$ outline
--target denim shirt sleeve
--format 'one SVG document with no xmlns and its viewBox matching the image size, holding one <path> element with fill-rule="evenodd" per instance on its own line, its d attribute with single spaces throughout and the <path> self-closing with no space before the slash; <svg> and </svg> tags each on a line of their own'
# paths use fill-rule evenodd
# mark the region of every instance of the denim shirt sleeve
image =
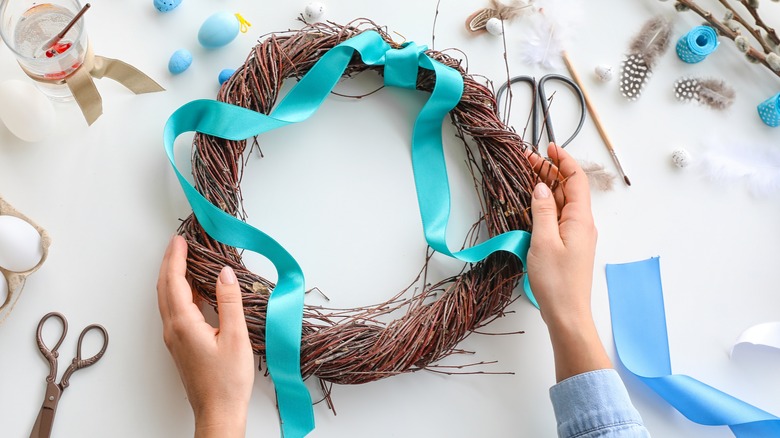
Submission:
<svg viewBox="0 0 780 438">
<path fill-rule="evenodd" d="M 563 438 L 622 438 L 627 437 L 646 438 L 650 436 L 638 412 L 632 404 L 622 380 L 614 369 L 604 369 L 584 373 L 569 378 L 557 384 L 549 390 L 557 422 L 558 437 Z"/>
</svg>

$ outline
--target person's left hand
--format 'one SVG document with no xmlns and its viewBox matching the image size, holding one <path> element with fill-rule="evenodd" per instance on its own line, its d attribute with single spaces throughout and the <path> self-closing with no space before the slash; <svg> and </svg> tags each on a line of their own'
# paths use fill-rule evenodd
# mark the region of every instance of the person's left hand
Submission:
<svg viewBox="0 0 780 438">
<path fill-rule="evenodd" d="M 254 379 L 254 360 L 244 315 L 240 288 L 233 270 L 229 267 L 224 267 L 216 282 L 216 290 L 219 319 L 219 329 L 208 324 L 193 299 L 193 293 L 186 279 L 187 242 L 180 236 L 174 236 L 168 247 L 161 265 L 157 286 L 159 308 L 163 324 L 163 338 L 177 366 L 195 416 L 196 436 L 243 437 L 245 433 L 247 411 Z"/>
</svg>

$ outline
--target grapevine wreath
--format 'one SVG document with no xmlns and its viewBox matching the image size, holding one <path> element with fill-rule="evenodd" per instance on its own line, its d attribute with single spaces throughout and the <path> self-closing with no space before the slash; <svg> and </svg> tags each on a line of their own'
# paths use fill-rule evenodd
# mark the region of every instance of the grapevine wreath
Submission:
<svg viewBox="0 0 780 438">
<path fill-rule="evenodd" d="M 402 373 L 435 368 L 436 362 L 457 351 L 456 345 L 472 332 L 500 316 L 512 301 L 512 292 L 522 278 L 523 267 L 517 256 L 498 251 L 461 273 L 433 284 L 425 284 L 410 297 L 402 292 L 381 303 L 353 309 L 333 309 L 308 305 L 304 307 L 301 349 L 301 372 L 304 379 L 316 375 L 327 396 L 330 383 L 360 384 Z M 531 230 L 530 204 L 532 191 L 539 178 L 526 156 L 528 152 L 521 136 L 499 119 L 493 91 L 465 72 L 460 61 L 441 52 L 427 50 L 429 57 L 460 72 L 464 81 L 462 99 L 450 113 L 452 122 L 467 151 L 476 187 L 481 187 L 482 216 L 469 235 L 472 244 L 481 224 L 491 237 L 512 230 Z M 272 111 L 285 79 L 302 77 L 328 49 L 366 30 L 376 31 L 392 48 L 401 48 L 384 29 L 366 19 L 345 26 L 322 23 L 308 25 L 301 30 L 272 34 L 254 47 L 246 61 L 220 89 L 218 100 L 266 114 Z M 184 220 L 179 230 L 189 243 L 188 274 L 196 293 L 216 309 L 215 279 L 226 264 L 235 270 L 242 290 L 245 315 L 254 352 L 264 358 L 267 303 L 275 284 L 247 269 L 238 250 L 213 240 L 204 230 L 193 214 Z M 232 141 L 199 133 L 193 139 L 192 168 L 196 189 L 212 203 L 231 215 L 245 220 L 240 185 L 247 141 Z M 383 73 L 383 67 L 365 65 L 356 55 L 343 76 L 350 77 L 367 70 Z M 416 89 L 431 92 L 435 79 L 432 71 L 419 69 Z M 383 322 L 391 312 L 397 319 Z"/>
</svg>

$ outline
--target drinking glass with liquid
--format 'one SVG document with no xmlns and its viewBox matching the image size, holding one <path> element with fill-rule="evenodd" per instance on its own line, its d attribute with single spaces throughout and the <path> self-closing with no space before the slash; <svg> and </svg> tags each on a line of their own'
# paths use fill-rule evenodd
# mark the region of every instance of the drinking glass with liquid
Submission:
<svg viewBox="0 0 780 438">
<path fill-rule="evenodd" d="M 0 0 L 0 35 L 7 46 L 12 50 L 25 73 L 36 81 L 36 85 L 53 100 L 71 100 L 72 96 L 64 81 L 84 63 L 88 43 L 83 18 L 79 19 L 67 33 L 55 44 L 49 45 L 53 38 L 62 31 L 80 10 L 81 6 L 78 0 L 51 0 L 42 2 L 26 0 Z"/>
</svg>

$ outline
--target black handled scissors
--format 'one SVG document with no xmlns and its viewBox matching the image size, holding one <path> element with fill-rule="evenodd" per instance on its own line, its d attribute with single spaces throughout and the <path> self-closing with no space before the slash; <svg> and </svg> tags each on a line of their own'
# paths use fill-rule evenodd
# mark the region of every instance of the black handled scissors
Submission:
<svg viewBox="0 0 780 438">
<path fill-rule="evenodd" d="M 92 324 L 83 329 L 78 339 L 76 355 L 64 373 L 59 384 L 55 383 L 59 354 L 58 349 L 62 343 L 67 333 L 68 325 L 67 321 L 63 315 L 57 312 L 52 312 L 45 315 L 40 321 L 37 328 L 37 343 L 42 355 L 49 361 L 50 372 L 46 379 L 47 384 L 44 401 L 33 427 L 30 438 L 42 438 L 50 436 L 58 403 L 63 392 L 69 385 L 69 379 L 74 372 L 92 365 L 101 359 L 106 350 L 108 343 L 108 333 L 102 325 Z M 103 344 L 101 350 L 93 356 L 83 360 L 81 354 L 83 337 L 91 330 L 99 330 L 103 336 Z M 54 348 L 50 349 L 46 346 L 42 338 L 42 330 L 45 323 L 53 316 L 62 322 L 63 327 L 61 335 Z"/>
<path fill-rule="evenodd" d="M 532 137 L 532 143 L 534 150 L 538 150 L 538 145 L 541 139 L 539 126 L 540 120 L 539 110 L 541 109 L 541 118 L 543 121 L 549 141 L 557 144 L 549 111 L 549 105 L 544 86 L 547 81 L 552 80 L 563 82 L 571 88 L 579 100 L 581 111 L 579 123 L 575 131 L 566 141 L 558 145 L 562 148 L 569 144 L 577 135 L 580 131 L 584 123 L 586 114 L 585 99 L 583 92 L 573 80 L 567 77 L 557 74 L 547 74 L 537 81 L 536 78 L 528 76 L 519 76 L 513 77 L 507 82 L 501 85 L 496 95 L 496 101 L 500 109 L 501 97 L 510 85 L 519 82 L 526 82 L 532 87 L 533 101 L 531 113 Z"/>
</svg>

